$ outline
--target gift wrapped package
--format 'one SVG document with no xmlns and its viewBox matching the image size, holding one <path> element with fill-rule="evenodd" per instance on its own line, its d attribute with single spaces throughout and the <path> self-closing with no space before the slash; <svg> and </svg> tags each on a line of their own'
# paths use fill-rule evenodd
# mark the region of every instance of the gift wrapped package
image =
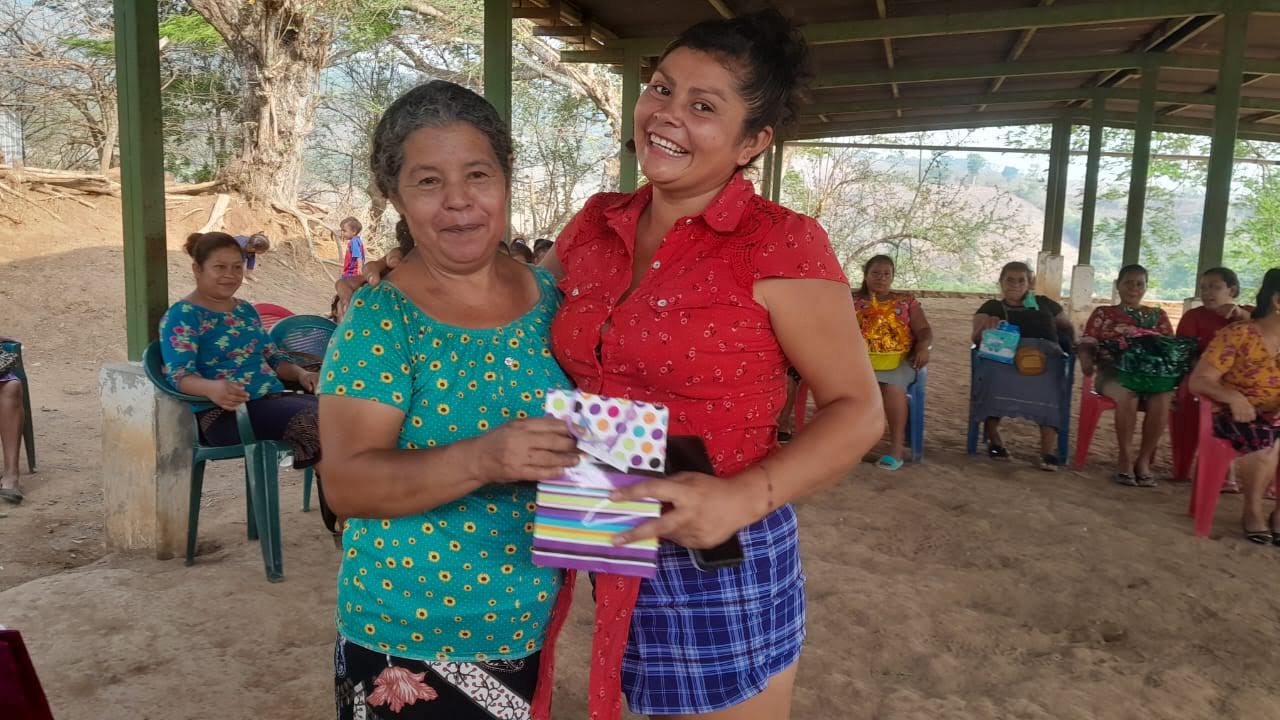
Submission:
<svg viewBox="0 0 1280 720">
<path fill-rule="evenodd" d="M 614 547 L 611 537 L 661 515 L 661 503 L 651 499 L 627 502 L 609 501 L 610 492 L 647 478 L 662 476 L 665 467 L 668 412 L 664 407 L 641 402 L 599 396 L 574 390 L 552 390 L 547 392 L 546 415 L 564 420 L 576 438 L 582 458 L 578 465 L 568 469 L 558 478 L 538 484 L 534 526 L 533 563 L 544 566 L 647 577 L 656 575 L 658 542 L 655 538 Z"/>
</svg>

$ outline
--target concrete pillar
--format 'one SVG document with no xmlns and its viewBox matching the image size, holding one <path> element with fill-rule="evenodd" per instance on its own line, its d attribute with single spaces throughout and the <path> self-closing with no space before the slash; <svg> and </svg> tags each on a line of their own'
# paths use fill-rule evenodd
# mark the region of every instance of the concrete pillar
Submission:
<svg viewBox="0 0 1280 720">
<path fill-rule="evenodd" d="M 1083 264 L 1077 264 L 1073 269 L 1070 287 L 1070 296 L 1067 310 L 1073 323 L 1080 328 L 1087 319 L 1092 307 L 1094 290 L 1095 270 L 1091 265 Z"/>
<path fill-rule="evenodd" d="M 105 524 L 108 550 L 153 549 L 158 559 L 168 559 L 185 553 L 192 450 L 195 440 L 195 429 L 189 406 L 156 391 L 139 364 L 113 363 L 101 368 L 99 383 L 103 415 L 101 460 L 106 514 Z"/>
<path fill-rule="evenodd" d="M 1062 296 L 1063 270 L 1063 256 L 1048 250 L 1042 250 L 1037 257 L 1035 292 L 1060 302 Z"/>
</svg>

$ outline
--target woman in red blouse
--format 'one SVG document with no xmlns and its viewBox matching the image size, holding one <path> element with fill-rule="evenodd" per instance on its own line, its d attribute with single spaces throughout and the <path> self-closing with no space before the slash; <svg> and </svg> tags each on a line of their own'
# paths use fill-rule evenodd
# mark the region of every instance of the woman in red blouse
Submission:
<svg viewBox="0 0 1280 720">
<path fill-rule="evenodd" d="M 1084 333 L 1078 345 L 1078 358 L 1083 374 L 1095 377 L 1096 391 L 1116 401 L 1115 422 L 1119 453 L 1115 482 L 1122 485 L 1148 487 L 1156 485 L 1151 469 L 1160 438 L 1164 433 L 1173 396 L 1173 392 L 1138 394 L 1120 384 L 1114 366 L 1115 360 L 1101 344 L 1108 341 L 1128 336 L 1139 330 L 1153 331 L 1165 335 L 1173 335 L 1173 328 L 1165 311 L 1158 307 L 1143 306 L 1142 301 L 1147 289 L 1148 273 L 1143 266 L 1134 264 L 1122 267 L 1115 285 L 1120 298 L 1120 304 L 1096 308 L 1086 323 Z M 1139 452 L 1135 460 L 1132 453 L 1132 439 L 1140 409 L 1145 411 Z"/>
<path fill-rule="evenodd" d="M 635 109 L 635 152 L 648 184 L 631 194 L 604 193 L 594 196 L 564 230 L 544 264 L 560 275 L 565 302 L 552 327 L 553 350 L 568 375 L 585 391 L 665 404 L 670 410 L 672 435 L 695 435 L 704 441 L 716 474 L 685 473 L 633 485 L 618 497 L 656 497 L 668 505 L 663 516 L 625 535 L 625 540 L 662 537 L 657 578 L 646 580 L 597 576 L 598 615 L 593 683 L 621 659 L 621 681 L 633 713 L 677 717 L 786 718 L 804 630 L 804 598 L 793 500 L 829 486 L 848 473 L 883 432 L 883 411 L 844 275 L 823 229 L 812 219 L 763 199 L 741 172 L 774 142 L 776 128 L 791 119 L 807 50 L 797 32 L 774 10 L 733 19 L 704 22 L 687 30 L 667 49 Z M 784 448 L 777 447 L 776 420 L 785 399 L 785 373 L 793 364 L 813 390 L 818 416 Z M 737 533 L 746 558 L 738 567 L 705 572 L 694 567 L 685 548 L 713 548 Z"/>
<path fill-rule="evenodd" d="M 1218 267 L 1207 270 L 1201 274 L 1198 285 L 1202 306 L 1190 310 L 1183 315 L 1177 326 L 1177 335 L 1197 338 L 1201 353 L 1205 350 L 1217 332 L 1231 323 L 1250 319 L 1253 307 L 1236 304 L 1240 291 L 1239 279 L 1235 272 L 1225 267 Z"/>
</svg>

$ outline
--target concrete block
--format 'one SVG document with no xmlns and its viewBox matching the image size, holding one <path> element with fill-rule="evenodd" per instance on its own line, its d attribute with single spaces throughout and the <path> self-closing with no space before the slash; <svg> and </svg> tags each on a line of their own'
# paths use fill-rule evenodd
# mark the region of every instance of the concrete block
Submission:
<svg viewBox="0 0 1280 720">
<path fill-rule="evenodd" d="M 1076 265 L 1073 269 L 1070 290 L 1070 308 L 1073 313 L 1084 312 L 1091 308 L 1093 300 L 1095 271 L 1091 265 Z"/>
<path fill-rule="evenodd" d="M 113 363 L 104 365 L 100 373 L 100 395 L 103 414 L 102 439 L 102 472 L 106 516 L 105 523 L 108 548 L 114 550 L 153 549 L 158 559 L 168 559 L 185 553 L 192 450 L 195 440 L 195 430 L 189 406 L 155 390 L 139 363 Z"/>
<path fill-rule="evenodd" d="M 1049 297 L 1060 302 L 1062 298 L 1063 270 L 1063 259 L 1061 255 L 1046 251 L 1042 251 L 1037 255 L 1036 278 L 1036 284 L 1035 293 Z"/>
</svg>

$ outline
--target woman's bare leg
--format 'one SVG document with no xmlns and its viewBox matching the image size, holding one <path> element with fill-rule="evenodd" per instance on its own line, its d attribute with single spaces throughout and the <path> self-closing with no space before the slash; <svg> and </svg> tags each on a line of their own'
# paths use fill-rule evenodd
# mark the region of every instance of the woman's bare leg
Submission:
<svg viewBox="0 0 1280 720">
<path fill-rule="evenodd" d="M 1148 396 L 1145 401 L 1145 411 L 1140 448 L 1135 467 L 1135 472 L 1142 475 L 1149 475 L 1159 443 L 1166 429 L 1173 396 L 1172 392 Z"/>
<path fill-rule="evenodd" d="M 905 457 L 904 452 L 906 427 L 908 420 L 908 402 L 905 388 L 893 384 L 881 383 L 880 385 L 890 436 L 891 443 L 888 454 L 896 459 L 901 460 Z"/>
<path fill-rule="evenodd" d="M 0 383 L 0 443 L 3 447 L 3 475 L 0 479 L 0 487 L 9 488 L 18 488 L 19 468 L 19 457 L 24 419 L 21 382 L 16 381 Z"/>
</svg>

